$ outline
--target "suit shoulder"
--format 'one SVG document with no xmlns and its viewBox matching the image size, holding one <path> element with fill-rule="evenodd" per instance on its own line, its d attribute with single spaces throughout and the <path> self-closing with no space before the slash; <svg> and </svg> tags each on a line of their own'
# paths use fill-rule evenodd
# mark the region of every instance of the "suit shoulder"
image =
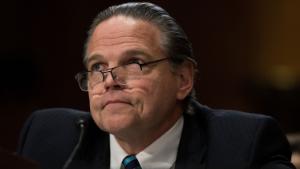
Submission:
<svg viewBox="0 0 300 169">
<path fill-rule="evenodd" d="M 19 143 L 18 154 L 39 162 L 46 168 L 61 168 L 62 165 L 74 147 L 78 139 L 79 135 L 79 128 L 77 123 L 80 118 L 88 119 L 90 116 L 88 112 L 81 111 L 68 108 L 50 108 L 48 109 L 43 109 L 35 111 L 31 115 L 27 120 L 22 130 Z"/>
<path fill-rule="evenodd" d="M 42 109 L 34 111 L 27 120 L 27 124 L 29 122 L 32 124 L 37 125 L 41 125 L 45 126 L 54 125 L 64 124 L 76 122 L 79 118 L 88 119 L 89 119 L 89 113 L 84 111 L 72 109 L 70 108 L 49 108 L 45 109 Z"/>
<path fill-rule="evenodd" d="M 78 120 L 82 118 L 87 120 L 91 117 L 88 112 L 67 108 L 50 108 L 38 110 L 33 112 L 27 120 L 22 129 L 21 134 L 21 138 L 22 142 L 21 145 L 23 145 L 29 140 L 38 140 L 38 142 L 42 139 L 44 143 L 48 139 L 53 137 L 54 138 L 58 136 L 62 137 L 67 135 L 71 136 L 72 135 L 77 135 L 78 126 L 77 124 Z"/>
<path fill-rule="evenodd" d="M 207 150 L 208 168 L 221 168 L 218 166 L 227 166 L 227 168 L 262 168 L 262 166 L 269 166 L 264 168 L 279 168 L 280 162 L 281 163 L 287 166 L 292 166 L 289 162 L 290 155 L 289 146 L 284 134 L 276 120 L 269 116 L 253 113 L 248 113 L 234 110 L 214 109 L 202 105 L 198 103 L 199 104 L 194 104 L 194 108 L 195 112 L 190 120 L 197 120 L 198 128 L 194 130 L 193 136 L 197 132 L 202 131 L 206 137 Z"/>
<path fill-rule="evenodd" d="M 83 117 L 88 116 L 89 113 L 84 111 L 74 109 L 70 108 L 48 108 L 46 109 L 42 109 L 34 111 L 32 114 L 33 117 L 44 118 L 57 118 L 74 117 Z"/>
<path fill-rule="evenodd" d="M 269 120 L 273 121 L 274 119 L 270 116 L 265 115 L 256 113 L 245 112 L 241 111 L 234 110 L 218 109 L 211 109 L 211 119 L 216 120 L 227 120 L 234 121 L 238 120 L 245 121 L 269 121 Z"/>
<path fill-rule="evenodd" d="M 206 127 L 206 128 L 214 130 L 215 129 L 221 131 L 227 131 L 225 130 L 234 131 L 237 133 L 242 132 L 255 133 L 255 131 L 266 126 L 272 126 L 278 128 L 278 125 L 276 120 L 270 116 L 265 115 L 261 114 L 245 112 L 235 110 L 217 109 L 213 109 L 202 105 L 198 103 L 194 105 L 195 114 L 194 112 L 194 114 L 199 123 L 204 123 Z"/>
<path fill-rule="evenodd" d="M 227 109 L 214 109 L 207 106 L 201 104 L 195 101 L 194 100 L 193 107 L 194 112 L 193 114 L 197 116 L 199 118 L 208 122 L 223 122 L 221 121 L 227 122 L 233 124 L 238 123 L 236 124 L 244 123 L 248 123 L 246 122 L 253 123 L 267 121 L 275 121 L 271 116 L 263 115 L 264 114 L 253 113 L 240 111 Z"/>
<path fill-rule="evenodd" d="M 218 127 L 231 130 L 243 132 L 251 133 L 255 134 L 256 131 L 266 127 L 267 126 L 278 128 L 279 128 L 278 123 L 273 117 L 261 114 L 245 112 L 233 110 L 227 110 L 221 109 L 219 110 L 212 110 L 211 113 L 208 123 L 212 127 Z"/>
</svg>

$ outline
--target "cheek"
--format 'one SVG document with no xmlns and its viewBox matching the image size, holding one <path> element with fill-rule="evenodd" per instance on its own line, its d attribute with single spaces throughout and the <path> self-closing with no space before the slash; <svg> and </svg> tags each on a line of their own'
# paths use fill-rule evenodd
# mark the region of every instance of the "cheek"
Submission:
<svg viewBox="0 0 300 169">
<path fill-rule="evenodd" d="M 136 97 L 139 101 L 140 102 L 145 102 L 142 100 L 147 100 L 154 94 L 156 87 L 156 80 L 148 79 L 144 78 L 146 79 L 141 79 L 136 81 L 132 81 L 129 85 L 128 83 L 128 94 L 129 92 L 131 96 Z"/>
<path fill-rule="evenodd" d="M 91 115 L 97 125 L 101 128 L 103 127 L 99 125 L 103 124 L 102 123 L 101 120 L 101 116 L 100 112 L 101 110 L 99 104 L 94 103 L 94 101 L 91 96 L 92 95 L 89 95 L 89 99 L 90 109 Z"/>
<path fill-rule="evenodd" d="M 105 123 L 108 121 L 108 113 L 104 113 L 103 109 L 101 105 L 101 97 L 95 96 L 91 96 L 93 95 L 89 94 L 89 103 L 91 115 L 94 121 L 97 125 L 100 128 L 106 131 L 107 131 Z"/>
<path fill-rule="evenodd" d="M 132 86 L 130 93 L 137 98 L 137 107 L 142 116 L 146 116 L 155 109 L 156 109 L 163 100 L 166 92 L 168 94 L 167 87 L 163 81 L 158 78 L 152 79 L 154 78 L 144 78 L 144 79 L 134 82 L 133 82 L 129 85 Z"/>
<path fill-rule="evenodd" d="M 99 103 L 99 99 L 95 99 L 95 97 L 93 97 L 90 93 L 89 96 L 89 103 L 91 111 L 92 112 L 97 111 L 101 111 L 101 107 Z M 94 114 L 93 112 L 92 114 Z"/>
</svg>

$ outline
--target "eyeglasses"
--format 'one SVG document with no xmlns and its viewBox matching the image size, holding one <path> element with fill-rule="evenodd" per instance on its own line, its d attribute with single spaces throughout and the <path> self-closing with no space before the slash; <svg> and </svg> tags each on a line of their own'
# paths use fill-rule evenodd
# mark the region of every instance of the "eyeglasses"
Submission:
<svg viewBox="0 0 300 169">
<path fill-rule="evenodd" d="M 166 57 L 168 58 L 164 58 L 144 63 L 131 63 L 122 65 L 104 70 L 98 71 L 95 70 L 91 71 L 86 71 L 80 72 L 76 74 L 75 78 L 77 81 L 81 90 L 84 91 L 88 91 L 92 89 L 96 85 L 103 82 L 105 80 L 109 73 L 110 73 L 114 81 L 120 85 L 126 85 L 128 81 L 128 80 L 139 79 L 143 73 L 143 67 L 153 64 L 157 63 L 170 59 L 170 58 Z"/>
</svg>

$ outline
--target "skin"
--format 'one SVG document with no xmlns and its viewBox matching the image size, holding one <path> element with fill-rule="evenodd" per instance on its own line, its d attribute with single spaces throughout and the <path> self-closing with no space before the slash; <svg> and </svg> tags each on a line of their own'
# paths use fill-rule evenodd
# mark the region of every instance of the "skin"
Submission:
<svg viewBox="0 0 300 169">
<path fill-rule="evenodd" d="M 165 61 L 149 66 L 143 68 L 143 74 L 140 78 L 129 80 L 126 85 L 120 85 L 112 79 L 110 73 L 103 83 L 97 84 L 93 89 L 89 91 L 89 95 L 91 114 L 98 127 L 114 135 L 122 148 L 129 154 L 136 154 L 141 151 L 164 133 L 175 124 L 182 114 L 182 109 L 181 102 L 188 94 L 192 90 L 193 84 L 193 66 L 187 62 L 174 71 L 168 61 Z M 140 62 L 146 62 L 166 57 L 166 55 L 161 45 L 161 32 L 157 27 L 145 21 L 135 19 L 123 16 L 114 16 L 98 25 L 92 35 L 87 47 L 87 67 L 89 71 L 94 64 L 101 63 L 100 69 L 105 69 L 110 68 L 124 64 L 134 59 Z"/>
<path fill-rule="evenodd" d="M 300 153 L 298 152 L 293 152 L 292 156 L 291 161 L 296 167 L 297 169 L 300 168 Z"/>
</svg>

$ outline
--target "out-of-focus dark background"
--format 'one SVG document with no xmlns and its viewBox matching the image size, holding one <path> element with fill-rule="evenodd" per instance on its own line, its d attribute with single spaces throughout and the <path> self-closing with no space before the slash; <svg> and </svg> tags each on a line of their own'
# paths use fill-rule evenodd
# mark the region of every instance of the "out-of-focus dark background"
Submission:
<svg viewBox="0 0 300 169">
<path fill-rule="evenodd" d="M 168 11 L 174 17 L 184 29 L 192 42 L 199 66 L 199 72 L 196 86 L 198 98 L 201 102 L 214 108 L 236 109 L 244 111 L 260 113 L 270 115 L 277 119 L 285 132 L 287 133 L 300 131 L 300 102 L 300 1 L 290 0 L 254 0 L 250 1 L 230 0 L 189 1 L 157 0 L 152 2 L 157 3 Z M 89 110 L 87 95 L 80 91 L 74 78 L 75 74 L 83 69 L 82 61 L 83 46 L 89 26 L 98 12 L 110 5 L 125 1 L 109 0 L 88 1 L 42 0 L 11 0 L 1 2 L 0 7 L 0 103 L 1 120 L 0 127 L 0 146 L 9 151 L 15 151 L 20 131 L 24 122 L 32 111 L 43 108 L 56 107 L 68 107 L 85 110 Z"/>
</svg>

